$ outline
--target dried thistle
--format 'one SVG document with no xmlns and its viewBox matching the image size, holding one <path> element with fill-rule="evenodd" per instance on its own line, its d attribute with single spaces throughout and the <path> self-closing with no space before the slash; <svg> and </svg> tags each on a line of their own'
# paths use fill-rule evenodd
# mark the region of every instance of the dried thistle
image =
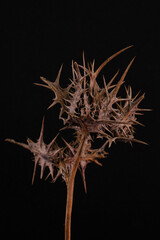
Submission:
<svg viewBox="0 0 160 240">
<path fill-rule="evenodd" d="M 146 143 L 134 138 L 134 125 L 140 124 L 137 120 L 137 115 L 140 115 L 142 111 L 150 110 L 139 108 L 139 103 L 144 99 L 144 94 L 138 97 L 139 93 L 134 97 L 132 95 L 132 91 L 131 87 L 125 88 L 126 94 L 125 98 L 118 96 L 119 90 L 134 60 L 134 57 L 131 61 L 117 83 L 113 83 L 119 73 L 117 72 L 107 84 L 103 75 L 104 88 L 100 87 L 97 81 L 97 77 L 104 66 L 119 54 L 131 47 L 129 46 L 116 53 L 110 57 L 95 71 L 94 68 L 94 61 L 86 66 L 84 54 L 83 55 L 83 66 L 75 62 L 72 62 L 72 78 L 67 88 L 62 88 L 59 82 L 62 69 L 62 65 L 57 76 L 56 80 L 52 82 L 43 77 L 40 77 L 44 84 L 35 83 L 37 85 L 42 86 L 47 88 L 54 92 L 55 96 L 52 103 L 49 108 L 53 107 L 58 102 L 61 106 L 59 118 L 63 120 L 64 125 L 64 129 L 73 129 L 75 133 L 74 140 L 69 143 L 64 139 L 65 147 L 59 147 L 56 141 L 57 135 L 48 145 L 43 142 L 44 124 L 44 118 L 43 120 L 39 139 L 35 142 L 27 138 L 27 144 L 17 142 L 11 139 L 7 139 L 5 140 L 19 145 L 33 152 L 35 165 L 34 168 L 32 182 L 33 183 L 37 166 L 40 165 L 41 169 L 40 179 L 43 177 L 44 169 L 47 168 L 49 172 L 47 178 L 51 176 L 53 183 L 61 175 L 66 183 L 67 189 L 66 217 L 65 222 L 65 240 L 71 240 L 71 218 L 73 197 L 74 183 L 76 173 L 78 168 L 81 171 L 84 184 L 85 192 L 87 191 L 85 176 L 85 171 L 87 164 L 93 162 L 99 165 L 102 165 L 98 160 L 106 157 L 107 152 L 105 151 L 106 147 L 111 147 L 113 142 L 120 141 L 132 143 L 133 142 Z M 92 147 L 92 142 L 97 140 L 95 139 L 100 138 L 104 141 L 100 148 L 96 149 Z"/>
</svg>

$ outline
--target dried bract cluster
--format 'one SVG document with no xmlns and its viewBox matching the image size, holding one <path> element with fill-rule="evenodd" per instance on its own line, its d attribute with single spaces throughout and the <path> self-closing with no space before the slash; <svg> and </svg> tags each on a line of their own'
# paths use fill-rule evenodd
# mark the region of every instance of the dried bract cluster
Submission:
<svg viewBox="0 0 160 240">
<path fill-rule="evenodd" d="M 120 88 L 135 58 L 133 58 L 118 81 L 115 81 L 118 75 L 118 71 L 107 84 L 104 77 L 99 81 L 103 81 L 104 87 L 101 88 L 98 83 L 97 78 L 103 67 L 116 56 L 128 48 L 125 48 L 110 57 L 96 70 L 94 70 L 95 62 L 86 65 L 83 53 L 83 63 L 81 66 L 76 62 L 72 62 L 72 78 L 67 88 L 62 88 L 59 84 L 62 67 L 60 69 L 56 81 L 52 82 L 43 77 L 40 77 L 44 84 L 35 83 L 37 85 L 42 86 L 47 88 L 54 92 L 55 97 L 50 107 L 52 107 L 58 103 L 62 106 L 61 107 L 59 118 L 63 120 L 65 129 L 70 128 L 75 130 L 75 140 L 69 143 L 64 140 L 65 144 L 63 148 L 59 147 L 56 142 L 56 137 L 50 144 L 46 145 L 43 140 L 44 119 L 43 121 L 40 136 L 36 143 L 28 139 L 28 144 L 19 143 L 7 138 L 8 141 L 15 143 L 24 147 L 32 152 L 34 156 L 35 166 L 33 176 L 33 182 L 37 164 L 41 165 L 41 173 L 40 177 L 42 178 L 45 167 L 49 169 L 49 176 L 51 176 L 54 182 L 60 174 L 67 184 L 68 183 L 68 179 L 72 170 L 75 159 L 81 140 L 82 133 L 85 133 L 85 139 L 81 153 L 78 167 L 82 174 L 85 189 L 86 191 L 85 174 L 85 170 L 88 163 L 94 162 L 100 165 L 98 159 L 104 158 L 107 154 L 105 150 L 106 146 L 110 147 L 112 143 L 118 140 L 131 143 L 134 141 L 139 142 L 144 142 L 134 139 L 134 125 L 139 123 L 137 120 L 137 115 L 142 114 L 139 112 L 146 110 L 138 107 L 140 102 L 144 99 L 144 94 L 138 97 L 138 93 L 134 98 L 132 95 L 132 91 L 131 87 L 125 88 L 126 96 L 122 98 L 118 94 Z M 102 138 L 104 141 L 102 147 L 95 149 L 92 146 L 92 140 L 97 138 Z"/>
</svg>

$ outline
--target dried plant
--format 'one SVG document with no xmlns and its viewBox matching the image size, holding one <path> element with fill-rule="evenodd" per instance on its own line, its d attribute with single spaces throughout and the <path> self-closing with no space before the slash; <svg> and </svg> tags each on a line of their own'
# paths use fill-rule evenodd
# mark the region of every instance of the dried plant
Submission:
<svg viewBox="0 0 160 240">
<path fill-rule="evenodd" d="M 44 84 L 35 83 L 37 85 L 42 86 L 47 88 L 54 92 L 55 96 L 52 103 L 49 108 L 53 107 L 55 104 L 59 103 L 61 107 L 59 118 L 63 120 L 64 125 L 64 129 L 73 129 L 74 131 L 73 141 L 69 143 L 64 139 L 65 147 L 59 147 L 56 141 L 56 137 L 48 145 L 44 143 L 43 137 L 44 129 L 44 120 L 43 118 L 40 136 L 37 142 L 27 139 L 27 144 L 18 142 L 11 139 L 5 139 L 8 141 L 19 145 L 33 152 L 35 165 L 34 168 L 32 182 L 33 184 L 37 165 L 41 167 L 40 179 L 43 177 L 44 169 L 48 168 L 48 177 L 51 176 L 53 183 L 61 175 L 66 183 L 67 189 L 66 215 L 65 222 L 65 240 L 71 240 L 71 217 L 75 176 L 78 168 L 81 171 L 84 184 L 85 192 L 87 192 L 85 176 L 85 171 L 87 164 L 93 162 L 101 166 L 99 159 L 106 157 L 107 153 L 104 149 L 111 147 L 113 142 L 120 141 L 132 143 L 133 142 L 145 143 L 134 138 L 134 125 L 140 124 L 137 120 L 137 115 L 140 115 L 142 111 L 147 110 L 139 108 L 139 103 L 143 100 L 144 95 L 132 97 L 132 91 L 131 87 L 125 88 L 126 93 L 126 97 L 122 97 L 118 96 L 119 90 L 135 58 L 133 58 L 116 84 L 114 81 L 118 75 L 118 71 L 107 84 L 103 75 L 104 88 L 100 87 L 97 81 L 97 77 L 104 66 L 119 54 L 131 47 L 129 46 L 116 53 L 110 57 L 95 71 L 94 68 L 94 62 L 86 65 L 83 53 L 83 66 L 75 62 L 72 62 L 72 78 L 67 88 L 62 88 L 59 83 L 62 67 L 60 69 L 55 82 L 52 82 L 43 77 L 40 77 Z M 97 149 L 93 148 L 93 143 L 97 138 L 101 138 L 103 143 L 101 147 Z"/>
</svg>

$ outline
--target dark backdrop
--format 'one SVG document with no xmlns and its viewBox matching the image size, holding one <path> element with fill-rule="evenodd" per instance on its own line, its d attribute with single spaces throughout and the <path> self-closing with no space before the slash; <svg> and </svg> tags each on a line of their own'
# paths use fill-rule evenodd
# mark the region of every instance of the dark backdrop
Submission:
<svg viewBox="0 0 160 240">
<path fill-rule="evenodd" d="M 1 6 L 1 38 L 2 42 L 1 47 L 1 101 L 1 136 L 2 144 L 1 157 L 2 195 L 3 203 L 0 208 L 2 219 L 1 223 L 2 233 L 29 239 L 41 237 L 45 239 L 63 239 L 64 233 L 65 202 L 66 194 L 65 183 L 59 179 L 55 184 L 39 179 L 39 169 L 37 172 L 34 185 L 31 185 L 31 181 L 33 168 L 32 155 L 24 149 L 14 145 L 3 142 L 6 137 L 14 138 L 18 141 L 26 142 L 26 137 L 36 140 L 39 135 L 42 118 L 45 114 L 45 141 L 50 142 L 63 124 L 58 120 L 59 106 L 46 110 L 52 101 L 53 94 L 46 89 L 35 86 L 33 82 L 39 82 L 39 75 L 54 81 L 60 66 L 63 62 L 63 69 L 61 77 L 61 85 L 66 86 L 71 75 L 71 63 L 72 59 L 81 63 L 83 49 L 88 62 L 96 58 L 96 68 L 108 57 L 120 49 L 133 44 L 135 46 L 119 56 L 102 71 L 108 78 L 114 74 L 118 68 L 124 70 L 131 59 L 136 55 L 136 59 L 126 78 L 126 85 L 132 85 L 134 94 L 141 90 L 147 94 L 141 106 L 154 109 L 139 118 L 145 127 L 137 126 L 136 137 L 149 143 L 148 145 L 133 144 L 133 148 L 128 144 L 118 143 L 110 149 L 108 158 L 102 161 L 104 166 L 88 165 L 86 181 L 88 190 L 87 196 L 84 192 L 80 174 L 76 178 L 72 223 L 72 231 L 73 239 L 115 239 L 120 238 L 127 239 L 138 238 L 145 239 L 148 235 L 153 238 L 159 231 L 159 190 L 160 186 L 159 177 L 159 83 L 159 66 L 158 47 L 160 39 L 159 34 L 159 7 L 148 1 L 87 1 L 83 3 L 79 1 L 47 1 L 38 1 L 5 1 Z"/>
</svg>

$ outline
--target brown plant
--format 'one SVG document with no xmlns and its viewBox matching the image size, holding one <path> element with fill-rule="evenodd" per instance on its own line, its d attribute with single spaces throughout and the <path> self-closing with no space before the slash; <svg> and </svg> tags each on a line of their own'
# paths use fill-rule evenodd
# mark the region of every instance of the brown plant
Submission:
<svg viewBox="0 0 160 240">
<path fill-rule="evenodd" d="M 48 168 L 49 172 L 47 178 L 51 176 L 53 183 L 61 175 L 66 183 L 67 189 L 66 215 L 65 222 L 65 240 L 71 240 L 71 219 L 73 196 L 75 176 L 78 168 L 81 171 L 84 184 L 85 192 L 87 192 L 85 176 L 85 171 L 87 164 L 93 162 L 99 165 L 102 165 L 98 160 L 106 157 L 107 153 L 105 150 L 107 146 L 110 148 L 113 142 L 120 141 L 132 143 L 133 142 L 146 143 L 134 138 L 134 125 L 140 124 L 137 120 L 137 115 L 140 115 L 142 111 L 149 110 L 139 108 L 139 103 L 144 99 L 144 94 L 138 97 L 139 93 L 134 97 L 132 97 L 132 91 L 131 87 L 125 87 L 126 97 L 122 97 L 118 96 L 119 90 L 135 58 L 132 59 L 117 83 L 113 83 L 119 73 L 117 72 L 107 84 L 103 75 L 104 88 L 100 87 L 97 81 L 97 77 L 104 66 L 119 54 L 131 47 L 129 46 L 116 53 L 110 57 L 95 71 L 94 68 L 94 62 L 86 65 L 83 53 L 83 65 L 80 65 L 76 62 L 72 62 L 72 78 L 67 88 L 62 88 L 59 83 L 62 67 L 60 69 L 55 82 L 52 82 L 43 77 L 40 77 L 44 84 L 35 83 L 37 85 L 42 86 L 47 88 L 54 92 L 55 96 L 52 103 L 49 108 L 53 107 L 55 104 L 59 103 L 61 107 L 59 118 L 63 120 L 64 125 L 64 129 L 73 129 L 75 133 L 74 140 L 69 143 L 64 139 L 65 147 L 59 147 L 56 141 L 57 135 L 48 145 L 43 142 L 44 124 L 44 120 L 43 118 L 40 136 L 37 142 L 27 139 L 27 144 L 18 142 L 12 139 L 7 139 L 5 140 L 19 145 L 33 152 L 35 165 L 34 168 L 32 182 L 33 184 L 37 165 L 40 165 L 41 169 L 40 178 L 43 178 L 44 169 Z M 102 146 L 97 149 L 93 148 L 92 142 L 98 138 L 102 138 L 103 142 Z"/>
</svg>

